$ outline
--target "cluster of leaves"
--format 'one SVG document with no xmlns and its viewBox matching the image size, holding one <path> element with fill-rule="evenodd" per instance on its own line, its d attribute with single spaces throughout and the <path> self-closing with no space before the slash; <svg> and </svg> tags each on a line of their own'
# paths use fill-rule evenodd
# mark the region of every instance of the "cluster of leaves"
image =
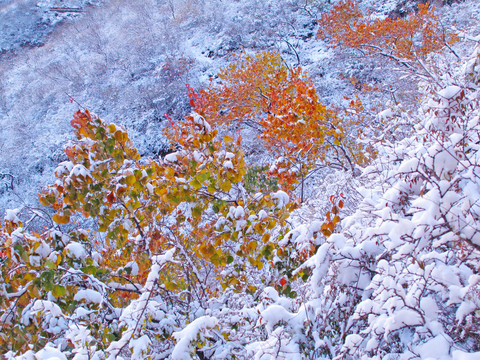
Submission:
<svg viewBox="0 0 480 360">
<path fill-rule="evenodd" d="M 364 199 L 355 213 L 339 222 L 335 233 L 317 242 L 319 232 L 329 235 L 329 228 L 336 220 L 303 224 L 289 232 L 279 244 L 290 250 L 294 244 L 306 250 L 306 261 L 297 264 L 276 289 L 265 288 L 258 305 L 257 328 L 248 330 L 255 332 L 257 340 L 246 348 L 247 354 L 254 358 L 289 358 L 294 354 L 300 358 L 420 359 L 425 358 L 459 359 L 479 356 L 479 274 L 480 244 L 479 229 L 480 209 L 478 205 L 479 183 L 478 163 L 480 130 L 478 120 L 479 111 L 478 50 L 452 75 L 445 67 L 445 84 L 436 88 L 431 84 L 427 88 L 416 118 L 410 120 L 415 130 L 410 136 L 394 142 L 387 140 L 376 146 L 380 156 L 363 172 L 366 188 L 361 189 Z M 297 307 L 280 294 L 292 296 L 290 287 L 295 291 Z M 330 219 L 341 204 L 334 199 Z M 306 276 L 307 283 L 295 283 L 295 278 Z M 302 254 L 291 250 L 289 260 Z M 390 121 L 404 121 L 393 116 Z"/>
<path fill-rule="evenodd" d="M 302 349 L 304 358 L 336 358 L 390 359 L 435 358 L 455 359 L 479 356 L 479 267 L 480 249 L 478 196 L 479 192 L 478 155 L 480 130 L 478 121 L 479 107 L 478 66 L 480 57 L 478 49 L 455 71 L 444 67 L 444 85 L 436 87 L 432 83 L 426 88 L 417 117 L 410 119 L 415 131 L 400 141 L 386 141 L 376 146 L 380 156 L 363 174 L 368 189 L 363 188 L 364 199 L 355 214 L 343 219 L 341 231 L 328 237 L 316 250 L 314 255 L 296 269 L 295 274 L 309 272 L 308 289 L 298 296 L 306 298 L 296 312 L 290 313 L 292 307 L 282 306 L 284 313 L 273 320 L 264 309 L 261 315 L 266 323 L 265 330 L 270 334 L 256 346 L 256 350 L 274 354 L 273 346 L 265 350 L 275 338 L 278 356 L 285 356 L 295 349 Z M 314 237 L 319 224 L 312 223 L 291 232 L 291 237 L 302 238 Z M 278 299 L 270 308 L 280 312 Z M 391 122 L 404 121 L 393 116 Z M 295 330 L 301 324 L 303 331 Z"/>
<path fill-rule="evenodd" d="M 389 181 L 390 186 L 371 210 L 380 216 L 371 226 L 354 231 L 356 237 L 367 236 L 368 241 L 381 245 L 373 251 L 366 249 L 366 241 L 362 242 L 364 264 L 368 264 L 367 258 L 376 260 L 366 268 L 374 271 L 369 287 L 373 293 L 358 304 L 351 319 L 352 329 L 343 346 L 342 353 L 384 355 L 395 352 L 401 359 L 417 355 L 426 356 L 434 353 L 435 357 L 448 356 L 456 343 L 463 343 L 460 350 L 453 350 L 454 356 L 463 356 L 465 351 L 478 352 L 478 299 L 478 264 L 480 245 L 478 234 L 478 209 L 476 195 L 478 187 L 477 161 L 478 150 L 477 141 L 479 132 L 478 123 L 475 119 L 478 114 L 478 90 L 471 87 L 468 65 L 460 85 L 451 85 L 437 89 L 436 94 L 427 94 L 422 111 L 423 119 L 416 128 L 415 134 L 401 142 L 394 144 L 385 144 L 387 151 L 404 159 L 391 173 L 395 174 Z M 475 53 L 468 63 L 473 65 L 478 59 Z M 374 171 L 369 177 L 378 176 Z"/>
<path fill-rule="evenodd" d="M 29 234 L 18 219 L 12 218 L 2 229 L 2 274 L 5 281 L 2 290 L 2 346 L 4 350 L 25 351 L 32 342 L 40 348 L 68 326 L 66 319 L 82 301 L 92 305 L 91 310 L 109 320 L 88 331 L 97 339 L 96 350 L 105 349 L 111 340 L 119 338 L 122 345 L 110 348 L 110 354 L 119 353 L 128 345 L 132 330 L 134 339 L 142 336 L 140 319 L 132 326 L 124 319 L 124 328 L 112 327 L 111 320 L 120 318 L 115 308 L 124 309 L 134 303 L 147 308 L 150 297 L 160 296 L 177 304 L 202 303 L 219 290 L 230 288 L 255 292 L 259 270 L 276 256 L 276 233 L 287 224 L 285 220 L 296 206 L 283 191 L 267 193 L 256 187 L 255 192 L 248 192 L 243 185 L 247 170 L 239 144 L 241 140 L 227 137 L 219 141 L 216 131 L 198 114 L 192 114 L 166 135 L 181 148 L 159 160 L 142 160 L 124 130 L 112 124 L 107 125 L 87 111 L 78 111 L 71 122 L 78 140 L 66 149 L 69 160 L 59 164 L 55 172 L 58 180 L 40 195 L 40 202 L 56 211 L 53 219 L 63 231 L 48 230 L 38 234 Z M 47 301 L 54 314 L 63 317 L 62 327 L 50 332 L 31 320 L 41 299 Z M 173 249 L 178 254 L 161 263 L 162 271 L 152 272 L 158 256 Z M 264 271 L 263 280 L 268 283 L 275 280 L 275 272 Z M 90 296 L 81 297 L 82 289 L 90 291 Z"/>
<path fill-rule="evenodd" d="M 435 13 L 434 7 L 428 4 L 419 4 L 417 12 L 404 18 L 393 18 L 362 12 L 357 1 L 353 0 L 341 0 L 330 12 L 323 14 L 319 20 L 318 38 L 329 39 L 333 45 L 362 50 L 363 51 L 377 53 L 400 62 L 408 67 L 414 62 L 425 59 L 429 54 L 438 52 L 458 39 L 455 35 L 449 32 L 442 26 L 438 17 Z"/>
<path fill-rule="evenodd" d="M 359 118 L 349 117 L 339 109 L 327 107 L 321 103 L 313 82 L 300 67 L 290 68 L 284 64 L 278 53 L 265 52 L 255 55 L 245 55 L 218 74 L 221 83 L 199 91 L 197 96 L 190 88 L 191 103 L 195 111 L 209 119 L 216 124 L 238 128 L 242 125 L 247 125 L 259 131 L 259 138 L 263 140 L 268 150 L 278 158 L 271 171 L 285 190 L 292 190 L 300 179 L 303 185 L 303 179 L 312 169 L 319 165 L 335 166 L 353 171 L 356 165 L 364 165 L 373 156 L 357 141 L 363 129 Z"/>
<path fill-rule="evenodd" d="M 357 139 L 364 125 L 358 113 L 349 116 L 321 104 L 312 81 L 298 68 L 288 69 L 278 54 L 268 53 L 244 57 L 220 73 L 222 84 L 197 92 L 188 87 L 193 113 L 167 130 L 166 136 L 177 148 L 160 159 L 142 159 L 123 128 L 102 121 L 87 111 L 76 113 L 72 122 L 78 140 L 65 149 L 69 160 L 60 163 L 55 172 L 57 181 L 40 194 L 40 203 L 53 209 L 56 227 L 34 233 L 27 230 L 15 211 L 8 211 L 0 231 L 0 271 L 5 283 L 0 285 L 0 348 L 9 358 L 110 359 L 121 358 L 289 358 L 462 358 L 479 351 L 480 222 L 479 192 L 479 49 L 453 75 L 445 70 L 442 83 L 428 83 L 417 118 L 408 119 L 414 130 L 399 140 L 392 136 L 376 144 L 377 160 L 367 154 Z M 426 6 L 407 19 L 367 21 L 352 2 L 344 1 L 334 8 L 344 25 L 345 46 L 375 48 L 376 40 L 388 45 L 391 57 L 412 61 L 442 48 L 432 32 L 437 20 Z M 358 188 L 364 199 L 355 213 L 342 220 L 343 194 L 331 197 L 324 221 L 311 221 L 292 228 L 286 223 L 298 204 L 277 186 L 290 191 L 318 163 L 350 169 L 372 161 L 362 174 L 366 188 Z M 244 161 L 240 135 L 219 137 L 220 127 L 253 126 L 277 160 L 268 170 L 277 177 L 265 178 L 266 167 L 248 167 Z M 395 130 L 396 116 L 392 111 L 388 118 Z M 362 102 L 351 102 L 350 107 L 359 110 Z M 386 34 L 386 26 L 392 26 L 392 38 Z M 325 23 L 333 13 L 320 19 Z"/>
</svg>

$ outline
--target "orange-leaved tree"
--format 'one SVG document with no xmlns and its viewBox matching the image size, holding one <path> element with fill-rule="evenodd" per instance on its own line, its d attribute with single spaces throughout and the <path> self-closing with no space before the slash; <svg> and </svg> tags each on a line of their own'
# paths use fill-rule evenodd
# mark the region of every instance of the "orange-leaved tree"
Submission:
<svg viewBox="0 0 480 360">
<path fill-rule="evenodd" d="M 190 89 L 191 104 L 196 112 L 210 119 L 212 123 L 230 126 L 248 125 L 260 131 L 259 137 L 264 140 L 267 149 L 277 156 L 277 161 L 272 168 L 284 188 L 291 190 L 298 180 L 303 184 L 303 180 L 312 169 L 319 165 L 333 165 L 354 171 L 355 165 L 365 163 L 370 155 L 362 151 L 362 147 L 357 141 L 361 125 L 353 118 L 343 115 L 339 109 L 325 106 L 321 103 L 313 82 L 300 67 L 290 68 L 284 64 L 278 53 L 264 52 L 256 55 L 245 55 L 218 74 L 221 82 L 218 86 L 213 85 L 196 93 Z"/>
<path fill-rule="evenodd" d="M 318 38 L 330 40 L 333 47 L 341 46 L 360 50 L 369 53 L 378 54 L 397 61 L 408 69 L 426 75 L 423 62 L 429 54 L 440 51 L 457 40 L 456 36 L 442 26 L 433 6 L 429 4 L 419 4 L 417 12 L 410 14 L 404 18 L 396 18 L 381 16 L 375 16 L 371 13 L 362 12 L 357 1 L 353 0 L 341 0 L 330 12 L 322 15 L 318 22 L 319 23 Z"/>
</svg>

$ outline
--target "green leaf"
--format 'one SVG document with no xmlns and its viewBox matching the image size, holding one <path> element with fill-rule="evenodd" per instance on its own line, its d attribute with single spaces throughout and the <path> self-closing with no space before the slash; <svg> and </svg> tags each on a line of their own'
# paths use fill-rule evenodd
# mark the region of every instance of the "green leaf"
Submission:
<svg viewBox="0 0 480 360">
<path fill-rule="evenodd" d="M 18 243 L 16 244 L 15 244 L 14 248 L 19 255 L 22 256 L 25 251 L 24 250 L 23 246 L 19 243 Z"/>
<path fill-rule="evenodd" d="M 66 288 L 64 286 L 58 285 L 54 285 L 52 291 L 53 297 L 54 295 L 57 299 L 58 298 L 65 295 L 66 293 Z"/>
<path fill-rule="evenodd" d="M 90 265 L 90 266 L 83 267 L 81 270 L 86 274 L 91 275 L 96 275 L 98 269 L 94 266 Z"/>
<path fill-rule="evenodd" d="M 114 334 L 108 333 L 110 334 L 105 334 L 104 336 L 107 341 L 108 342 L 110 343 L 111 342 L 115 340 L 116 340 L 116 336 Z"/>
<path fill-rule="evenodd" d="M 201 182 L 205 182 L 209 177 L 209 174 L 204 172 L 199 174 L 195 177 Z"/>
<path fill-rule="evenodd" d="M 47 260 L 45 263 L 45 268 L 50 269 L 55 269 L 56 267 L 55 263 L 53 261 Z"/>
<path fill-rule="evenodd" d="M 195 180 L 190 181 L 190 185 L 196 190 L 199 190 L 202 186 L 202 185 L 198 180 L 194 179 Z"/>
<path fill-rule="evenodd" d="M 189 165 L 191 170 L 194 171 L 197 167 L 198 163 L 196 162 L 198 161 L 192 160 Z"/>
<path fill-rule="evenodd" d="M 42 280 L 49 283 L 53 281 L 54 275 L 54 271 L 52 270 L 47 270 L 49 271 L 44 271 L 41 276 Z"/>
<path fill-rule="evenodd" d="M 134 175 L 137 180 L 142 178 L 143 176 L 143 174 L 141 170 L 137 169 L 134 170 Z"/>
<path fill-rule="evenodd" d="M 192 215 L 195 217 L 200 217 L 202 213 L 202 211 L 201 207 L 195 206 L 197 207 L 192 208 Z"/>
<path fill-rule="evenodd" d="M 262 251 L 262 255 L 266 258 L 268 259 L 269 258 L 271 254 L 271 250 L 269 246 L 265 246 Z"/>
</svg>

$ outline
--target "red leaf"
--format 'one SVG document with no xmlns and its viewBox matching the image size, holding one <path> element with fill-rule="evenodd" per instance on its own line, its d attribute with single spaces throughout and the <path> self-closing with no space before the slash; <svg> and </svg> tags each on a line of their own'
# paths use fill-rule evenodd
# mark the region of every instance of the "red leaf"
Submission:
<svg viewBox="0 0 480 360">
<path fill-rule="evenodd" d="M 285 277 L 284 277 L 279 281 L 281 282 L 279 282 L 282 287 L 287 283 L 287 281 Z"/>
<path fill-rule="evenodd" d="M 169 115 L 168 113 L 164 113 L 165 118 L 169 121 L 170 125 L 173 126 L 174 124 L 173 120 L 172 119 Z"/>
<path fill-rule="evenodd" d="M 90 119 L 90 115 L 88 111 L 88 109 L 85 113 L 79 110 L 74 115 L 74 119 L 70 121 L 73 128 L 79 129 L 85 126 Z"/>
<path fill-rule="evenodd" d="M 112 192 L 114 191 L 110 192 L 107 196 L 107 201 L 109 205 L 113 204 L 116 200 L 115 194 Z"/>
</svg>

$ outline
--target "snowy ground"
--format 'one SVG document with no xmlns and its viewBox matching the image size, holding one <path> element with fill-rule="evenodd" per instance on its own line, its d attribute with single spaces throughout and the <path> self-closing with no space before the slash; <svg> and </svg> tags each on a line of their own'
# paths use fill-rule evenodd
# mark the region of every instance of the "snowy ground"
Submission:
<svg viewBox="0 0 480 360">
<path fill-rule="evenodd" d="M 92 1 L 77 0 L 63 1 L 64 0 L 55 1 L 49 0 L 45 1 L 31 0 L 2 0 L 0 3 L 0 32 L 2 35 L 0 38 L 0 53 L 13 52 L 20 53 L 22 48 L 41 46 L 48 42 L 48 35 L 52 33 L 59 22 L 64 19 L 76 17 L 79 14 L 75 12 L 60 12 L 56 9 L 63 8 L 70 8 L 76 10 L 82 11 L 87 3 Z"/>
<path fill-rule="evenodd" d="M 36 0 L 14 1 L 16 0 L 5 0 L 0 2 L 0 30 L 2 34 L 0 38 L 0 52 L 19 50 L 21 47 L 30 46 L 37 46 L 41 44 L 44 37 L 52 31 L 51 27 L 43 21 L 43 11 L 36 6 Z"/>
</svg>

